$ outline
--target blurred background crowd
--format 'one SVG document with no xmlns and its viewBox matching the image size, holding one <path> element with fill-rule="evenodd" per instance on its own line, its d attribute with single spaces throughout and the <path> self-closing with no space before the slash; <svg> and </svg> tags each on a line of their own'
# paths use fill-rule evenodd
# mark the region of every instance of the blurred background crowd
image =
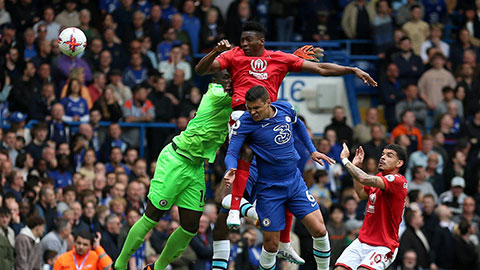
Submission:
<svg viewBox="0 0 480 270">
<path fill-rule="evenodd" d="M 117 257 L 129 229 L 143 213 L 149 186 L 159 151 L 184 129 L 197 109 L 208 80 L 194 75 L 193 66 L 202 54 L 213 48 L 219 40 L 226 38 L 238 46 L 242 24 L 249 20 L 261 21 L 268 29 L 267 41 L 300 41 L 307 43 L 340 39 L 371 40 L 368 44 L 352 45 L 352 54 L 375 55 L 379 102 L 363 109 L 363 122 L 354 126 L 348 123 L 344 107 L 337 105 L 323 134 L 311 134 L 317 148 L 337 160 L 338 164 L 325 167 L 313 163 L 305 150 L 299 162 L 310 190 L 321 206 L 330 236 L 333 264 L 342 251 L 358 234 L 365 208 L 354 192 L 351 179 L 340 164 L 341 142 L 347 142 L 351 147 L 363 146 L 366 153 L 364 169 L 374 175 L 382 149 L 388 143 L 398 143 L 410 154 L 406 174 L 409 185 L 408 201 L 401 233 L 399 253 L 393 269 L 474 269 L 478 267 L 480 227 L 479 157 L 480 151 L 480 68 L 478 64 L 480 40 L 480 1 L 468 0 L 370 0 L 224 0 L 137 0 L 0 0 L 0 233 L 0 264 L 2 269 L 50 269 L 56 257 L 72 248 L 74 234 L 82 231 L 101 232 L 101 244 L 113 261 Z M 216 188 L 223 176 L 225 147 L 219 151 L 215 164 L 206 164 L 207 203 L 198 234 L 184 254 L 171 265 L 171 269 L 209 269 L 212 255 L 212 230 L 219 210 L 213 199 Z M 232 246 L 230 269 L 257 269 L 262 239 L 260 231 L 248 219 L 239 231 L 232 231 L 229 236 Z M 169 234 L 179 226 L 178 210 L 175 206 L 162 220 L 130 261 L 130 269 L 138 269 L 158 256 Z M 82 29 L 89 40 L 85 53 L 76 57 L 63 56 L 58 49 L 57 37 L 62 28 L 72 26 Z M 293 242 L 306 262 L 302 269 L 315 269 L 311 239 L 304 226 L 298 220 L 293 227 Z M 170 123 L 169 128 L 149 128 L 145 135 L 134 127 L 125 127 L 124 123 L 145 123 L 150 122 Z M 280 262 L 282 269 L 298 269 L 298 266 Z M 36 254 L 34 260 L 26 254 Z"/>
</svg>

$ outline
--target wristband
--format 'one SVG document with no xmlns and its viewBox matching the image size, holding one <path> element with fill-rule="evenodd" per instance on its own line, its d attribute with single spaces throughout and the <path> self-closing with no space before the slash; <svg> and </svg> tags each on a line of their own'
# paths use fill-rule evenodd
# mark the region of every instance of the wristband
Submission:
<svg viewBox="0 0 480 270">
<path fill-rule="evenodd" d="M 343 158 L 342 161 L 343 165 L 345 166 L 349 163 L 350 163 L 349 159 L 347 158 Z"/>
</svg>

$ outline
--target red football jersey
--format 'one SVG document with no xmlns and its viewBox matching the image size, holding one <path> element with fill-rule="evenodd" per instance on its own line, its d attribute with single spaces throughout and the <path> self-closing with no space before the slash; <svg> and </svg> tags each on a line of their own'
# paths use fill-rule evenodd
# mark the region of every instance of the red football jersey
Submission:
<svg viewBox="0 0 480 270">
<path fill-rule="evenodd" d="M 272 102 L 277 101 L 278 90 L 285 76 L 289 72 L 297 72 L 301 70 L 304 60 L 292 54 L 285 53 L 281 51 L 275 51 L 265 50 L 263 54 L 258 57 L 246 56 L 240 47 L 236 47 L 219 55 L 216 59 L 220 64 L 220 70 L 226 69 L 230 74 L 234 91 L 232 99 L 232 109 L 239 105 L 245 104 L 245 95 L 250 88 L 257 85 L 263 85 L 267 90 Z"/>
<path fill-rule="evenodd" d="M 384 190 L 374 187 L 365 186 L 364 190 L 369 195 L 365 218 L 359 234 L 359 240 L 364 243 L 374 246 L 384 246 L 389 248 L 393 251 L 399 246 L 398 235 L 399 226 L 402 220 L 408 188 L 407 181 L 403 175 L 397 174 L 384 175 L 380 173 L 376 175 L 381 178 L 386 186 Z"/>
</svg>

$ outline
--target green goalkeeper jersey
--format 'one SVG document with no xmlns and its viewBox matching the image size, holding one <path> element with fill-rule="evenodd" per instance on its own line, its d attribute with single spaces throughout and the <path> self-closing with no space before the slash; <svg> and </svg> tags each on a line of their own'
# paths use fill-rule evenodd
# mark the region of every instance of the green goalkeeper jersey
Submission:
<svg viewBox="0 0 480 270">
<path fill-rule="evenodd" d="M 203 97 L 195 116 L 188 124 L 186 130 L 179 135 L 173 138 L 173 142 L 178 146 L 178 152 L 194 160 L 202 161 L 206 159 L 211 163 L 215 161 L 216 152 L 225 141 L 228 131 L 228 124 L 232 110 L 230 105 L 232 99 L 224 90 L 222 85 L 210 82 L 207 93 Z"/>
</svg>

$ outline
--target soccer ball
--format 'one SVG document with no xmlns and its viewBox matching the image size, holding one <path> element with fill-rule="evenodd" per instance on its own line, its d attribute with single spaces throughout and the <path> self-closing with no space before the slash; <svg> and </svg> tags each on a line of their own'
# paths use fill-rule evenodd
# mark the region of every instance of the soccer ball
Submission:
<svg viewBox="0 0 480 270">
<path fill-rule="evenodd" d="M 81 53 L 85 50 L 87 43 L 87 39 L 83 31 L 75 27 L 70 27 L 65 29 L 59 34 L 58 39 L 58 44 L 60 51 L 64 54 L 68 56 L 75 56 Z"/>
</svg>

